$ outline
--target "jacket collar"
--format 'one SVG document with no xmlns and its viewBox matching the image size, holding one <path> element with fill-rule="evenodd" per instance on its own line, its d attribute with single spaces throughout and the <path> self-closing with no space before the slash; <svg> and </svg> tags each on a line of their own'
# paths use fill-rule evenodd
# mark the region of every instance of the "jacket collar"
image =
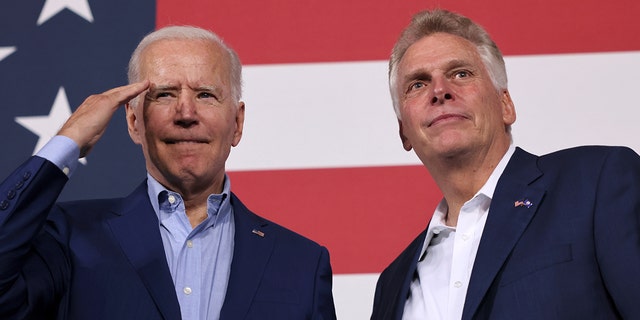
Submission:
<svg viewBox="0 0 640 320">
<path fill-rule="evenodd" d="M 495 278 L 538 209 L 546 190 L 533 184 L 542 174 L 537 165 L 537 157 L 517 147 L 515 152 L 499 180 L 494 193 L 486 223 L 475 260 L 463 312 L 463 319 L 472 319 L 477 311 L 484 297 L 487 293 Z"/>
<path fill-rule="evenodd" d="M 165 319 L 180 319 L 181 315 L 179 305 L 168 266 L 159 229 L 157 217 L 153 210 L 147 194 L 146 182 L 144 182 L 120 203 L 120 207 L 113 210 L 115 217 L 108 220 L 108 224 L 126 256 L 145 285 L 156 306 Z"/>
<path fill-rule="evenodd" d="M 233 207 L 235 228 L 234 245 L 234 251 L 229 281 L 224 303 L 220 315 L 220 319 L 242 319 L 247 313 L 258 288 L 268 261 L 274 249 L 277 234 L 273 232 L 268 221 L 259 217 L 247 209 L 232 192 L 231 197 L 231 203 Z"/>
</svg>

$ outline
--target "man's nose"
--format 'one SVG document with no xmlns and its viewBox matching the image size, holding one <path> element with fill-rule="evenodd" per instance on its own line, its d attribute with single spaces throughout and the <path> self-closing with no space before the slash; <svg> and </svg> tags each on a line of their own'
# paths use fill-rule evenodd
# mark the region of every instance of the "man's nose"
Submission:
<svg viewBox="0 0 640 320">
<path fill-rule="evenodd" d="M 448 79 L 440 78 L 438 79 L 432 79 L 432 89 L 433 87 L 432 97 L 430 101 L 432 105 L 439 105 L 444 104 L 448 100 L 453 100 L 454 98 L 453 90 L 451 88 L 450 83 L 446 80 Z"/>
<path fill-rule="evenodd" d="M 176 119 L 174 122 L 178 125 L 185 127 L 190 126 L 198 122 L 197 111 L 197 107 L 196 103 L 195 98 L 188 94 L 187 95 L 184 91 L 179 97 L 176 107 Z"/>
</svg>

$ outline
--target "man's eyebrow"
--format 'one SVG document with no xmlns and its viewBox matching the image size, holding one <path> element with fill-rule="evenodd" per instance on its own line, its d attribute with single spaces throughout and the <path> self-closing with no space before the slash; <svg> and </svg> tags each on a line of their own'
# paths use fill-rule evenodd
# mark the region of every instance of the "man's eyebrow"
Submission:
<svg viewBox="0 0 640 320">
<path fill-rule="evenodd" d="M 403 80 L 406 81 L 411 81 L 417 79 L 431 79 L 431 77 L 430 73 L 423 69 L 418 69 L 406 75 Z"/>
<path fill-rule="evenodd" d="M 470 68 L 474 65 L 470 62 L 466 60 L 460 59 L 455 59 L 450 61 L 446 64 L 448 70 L 449 70 L 461 67 L 466 67 Z"/>
<path fill-rule="evenodd" d="M 168 84 L 166 85 L 153 85 L 148 89 L 150 92 L 155 91 L 173 91 L 181 89 L 179 87 L 179 86 Z"/>
<path fill-rule="evenodd" d="M 475 68 L 472 63 L 466 60 L 462 59 L 452 59 L 454 60 L 447 61 L 444 65 L 444 70 L 448 72 L 449 71 L 458 68 L 462 67 L 469 68 Z M 417 79 L 431 79 L 432 76 L 431 73 L 423 68 L 419 68 L 407 74 L 403 79 L 405 81 L 411 81 Z"/>
<path fill-rule="evenodd" d="M 211 92 L 220 90 L 221 89 L 217 86 L 213 86 L 213 85 L 210 86 L 204 85 L 200 86 L 199 86 L 192 88 L 192 90 L 197 91 L 211 91 Z"/>
</svg>

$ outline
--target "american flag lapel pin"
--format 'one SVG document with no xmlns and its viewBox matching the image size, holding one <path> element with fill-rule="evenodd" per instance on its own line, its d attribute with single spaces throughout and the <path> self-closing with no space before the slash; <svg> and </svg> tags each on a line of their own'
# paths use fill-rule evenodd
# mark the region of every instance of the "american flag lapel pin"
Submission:
<svg viewBox="0 0 640 320">
<path fill-rule="evenodd" d="M 264 237 L 265 235 L 265 233 L 259 230 L 255 229 L 253 229 L 252 232 L 253 233 L 261 237 Z"/>
<path fill-rule="evenodd" d="M 514 207 L 524 207 L 529 208 L 534 204 L 528 199 L 522 199 L 514 202 Z"/>
</svg>

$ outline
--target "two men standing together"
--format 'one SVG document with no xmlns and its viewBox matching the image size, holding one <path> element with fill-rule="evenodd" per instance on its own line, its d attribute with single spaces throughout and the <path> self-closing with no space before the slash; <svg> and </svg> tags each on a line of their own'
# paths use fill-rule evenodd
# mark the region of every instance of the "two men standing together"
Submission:
<svg viewBox="0 0 640 320">
<path fill-rule="evenodd" d="M 53 140 L 16 170 L 0 186 L 0 194 L 6 194 L 0 214 L 0 314 L 4 318 L 123 319 L 335 319 L 327 249 L 249 211 L 231 191 L 231 184 L 224 167 L 231 148 L 239 143 L 243 132 L 245 107 L 241 99 L 241 66 L 236 53 L 210 32 L 192 27 L 167 27 L 146 36 L 133 53 L 129 67 L 129 84 L 88 98 L 68 120 Z M 640 313 L 635 297 L 640 296 L 640 281 L 634 271 L 640 269 L 640 159 L 631 149 L 612 147 L 580 147 L 538 157 L 514 146 L 510 132 L 517 115 L 507 87 L 506 69 L 498 47 L 481 27 L 461 15 L 441 10 L 418 13 L 393 48 L 389 72 L 391 93 L 403 148 L 415 151 L 444 195 L 426 230 L 382 273 L 377 288 L 371 319 L 503 319 L 632 318 Z M 148 177 L 127 198 L 54 203 L 73 171 L 77 159 L 86 155 L 101 137 L 114 112 L 124 103 L 130 138 L 143 149 Z"/>
</svg>

